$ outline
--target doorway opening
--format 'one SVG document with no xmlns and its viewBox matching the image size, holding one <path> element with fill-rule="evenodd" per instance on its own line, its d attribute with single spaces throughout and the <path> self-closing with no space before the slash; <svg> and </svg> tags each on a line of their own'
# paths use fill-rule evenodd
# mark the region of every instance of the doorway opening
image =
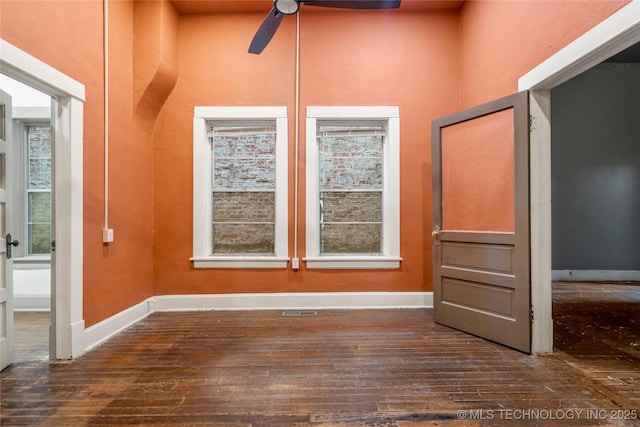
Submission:
<svg viewBox="0 0 640 427">
<path fill-rule="evenodd" d="M 531 203 L 531 254 L 533 325 L 533 336 L 532 345 L 536 353 L 552 352 L 553 346 L 552 290 L 552 137 L 552 91 L 561 85 L 591 69 L 611 57 L 624 51 L 640 42 L 640 2 L 633 2 L 628 4 L 519 79 L 519 90 L 530 90 L 531 138 L 530 159 L 531 181 L 530 193 Z M 634 185 L 639 185 L 636 177 Z M 574 154 L 580 156 L 580 152 Z"/>
<path fill-rule="evenodd" d="M 49 359 L 49 331 L 51 323 L 51 292 L 52 288 L 51 261 L 51 180 L 52 174 L 53 130 L 51 117 L 52 107 L 51 97 L 0 73 L 0 88 L 11 97 L 12 103 L 12 135 L 7 152 L 7 161 L 12 164 L 8 178 L 7 228 L 20 244 L 13 249 L 13 309 L 14 341 L 13 364 Z"/>
<path fill-rule="evenodd" d="M 640 130 L 638 100 L 640 96 L 640 43 L 632 46 L 551 90 L 552 116 L 551 144 L 553 316 L 555 321 L 554 348 L 576 358 L 591 359 L 596 355 L 637 364 L 640 359 L 640 332 L 637 321 L 640 315 L 640 224 L 637 220 L 640 215 L 640 146 L 637 141 Z M 581 325 L 580 333 L 570 336 L 562 333 L 564 329 L 575 325 Z M 609 372 L 610 377 L 622 381 L 628 373 Z"/>
<path fill-rule="evenodd" d="M 49 354 L 52 359 L 67 359 L 81 355 L 84 351 L 84 323 L 82 311 L 83 261 L 83 116 L 85 93 L 84 85 L 0 38 L 0 49 L 3 54 L 0 58 L 0 73 L 40 91 L 53 100 L 51 108 L 52 138 L 56 143 L 52 145 L 51 208 L 51 238 L 55 243 L 51 255 L 51 326 L 49 332 Z M 13 294 L 9 293 L 11 300 L 9 305 L 13 305 Z M 13 349 L 13 341 L 7 347 Z"/>
</svg>

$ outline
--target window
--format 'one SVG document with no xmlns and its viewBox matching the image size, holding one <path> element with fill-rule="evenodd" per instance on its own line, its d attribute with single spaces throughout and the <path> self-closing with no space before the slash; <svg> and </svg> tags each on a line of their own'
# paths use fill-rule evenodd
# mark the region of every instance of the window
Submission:
<svg viewBox="0 0 640 427">
<path fill-rule="evenodd" d="M 255 268 L 286 268 L 288 260 L 287 251 L 287 126 L 286 107 L 196 107 L 194 122 L 194 200 L 193 261 L 196 268 L 218 267 Z"/>
<path fill-rule="evenodd" d="M 399 253 L 399 115 L 397 107 L 307 107 L 307 173 L 306 177 L 307 193 L 307 244 L 305 260 L 309 268 L 398 268 L 401 260 Z"/>
<path fill-rule="evenodd" d="M 51 126 L 26 126 L 27 142 L 27 220 L 27 255 L 37 255 L 50 254 L 51 232 Z"/>
</svg>

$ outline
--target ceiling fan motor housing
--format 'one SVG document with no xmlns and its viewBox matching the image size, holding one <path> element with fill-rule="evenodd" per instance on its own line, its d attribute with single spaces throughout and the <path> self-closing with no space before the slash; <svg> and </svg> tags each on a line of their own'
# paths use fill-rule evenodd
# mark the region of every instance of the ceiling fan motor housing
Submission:
<svg viewBox="0 0 640 427">
<path fill-rule="evenodd" d="M 297 13 L 299 9 L 299 4 L 297 0 L 274 0 L 274 6 L 277 10 L 279 12 L 286 15 L 289 15 Z"/>
</svg>

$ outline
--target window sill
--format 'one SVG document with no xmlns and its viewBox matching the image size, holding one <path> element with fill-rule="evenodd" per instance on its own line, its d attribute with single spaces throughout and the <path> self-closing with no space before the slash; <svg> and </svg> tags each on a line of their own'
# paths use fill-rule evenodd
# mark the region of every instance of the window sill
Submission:
<svg viewBox="0 0 640 427">
<path fill-rule="evenodd" d="M 303 258 L 306 263 L 308 269 L 399 269 L 402 259 L 401 257 L 375 256 L 319 256 L 317 257 L 307 257 Z"/>
<path fill-rule="evenodd" d="M 49 269 L 51 264 L 51 255 L 29 255 L 31 256 L 19 257 L 13 258 L 14 269 L 17 270 L 42 269 Z"/>
<path fill-rule="evenodd" d="M 234 257 L 193 257 L 190 259 L 194 264 L 194 268 L 287 268 L 289 257 L 262 257 L 240 256 Z"/>
</svg>

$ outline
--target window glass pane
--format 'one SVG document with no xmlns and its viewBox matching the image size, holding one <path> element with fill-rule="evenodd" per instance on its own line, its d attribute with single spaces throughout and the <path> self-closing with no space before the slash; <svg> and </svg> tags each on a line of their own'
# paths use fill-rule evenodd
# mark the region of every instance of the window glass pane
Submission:
<svg viewBox="0 0 640 427">
<path fill-rule="evenodd" d="M 51 187 L 51 161 L 47 159 L 30 159 L 29 164 L 29 182 L 28 184 L 30 189 L 47 189 Z"/>
<path fill-rule="evenodd" d="M 29 222 L 50 222 L 51 206 L 50 200 L 51 202 L 50 192 L 31 192 L 29 195 L 29 211 L 28 216 Z"/>
<path fill-rule="evenodd" d="M 218 223 L 213 225 L 213 252 L 216 254 L 273 254 L 274 250 L 274 224 L 232 224 L 234 223 L 220 224 Z"/>
<path fill-rule="evenodd" d="M 252 159 L 216 158 L 214 161 L 214 190 L 227 189 L 275 189 L 275 159 Z"/>
<path fill-rule="evenodd" d="M 383 157 L 384 143 L 386 135 L 385 122 L 367 121 L 356 122 L 318 121 L 320 212 L 320 254 L 380 254 L 382 250 L 382 213 L 384 178 L 383 170 L 384 166 Z"/>
<path fill-rule="evenodd" d="M 383 136 L 375 135 L 376 136 L 338 137 L 325 137 L 320 139 L 320 189 L 370 189 L 381 188 L 383 183 L 383 161 L 382 157 L 383 141 Z"/>
<path fill-rule="evenodd" d="M 208 121 L 207 129 L 212 145 L 212 174 L 213 206 L 212 213 L 213 235 L 212 254 L 274 254 L 276 166 L 275 151 L 276 144 L 275 121 Z"/>
<path fill-rule="evenodd" d="M 237 193 L 229 192 L 218 193 L 213 193 L 213 214 L 215 222 L 274 222 L 274 192 L 241 192 Z"/>
<path fill-rule="evenodd" d="M 29 158 L 28 189 L 49 189 L 51 186 L 51 127 L 28 127 L 28 154 Z"/>
<path fill-rule="evenodd" d="M 51 232 L 51 201 L 50 192 L 37 192 L 28 194 L 28 241 L 28 254 L 47 254 L 50 252 Z"/>
<path fill-rule="evenodd" d="M 29 254 L 33 255 L 44 254 L 50 254 L 51 235 L 50 224 L 29 224 L 28 229 L 30 246 L 29 247 Z"/>
<path fill-rule="evenodd" d="M 332 222 L 382 222 L 382 194 L 378 192 L 323 192 L 320 193 L 321 222 L 325 223 Z"/>
<path fill-rule="evenodd" d="M 321 225 L 320 230 L 321 254 L 380 254 L 381 228 L 381 224 L 337 224 L 334 223 Z"/>
<path fill-rule="evenodd" d="M 214 157 L 273 157 L 275 154 L 275 141 L 276 133 L 271 129 L 275 127 L 275 124 L 262 124 L 260 129 L 249 129 L 246 124 L 225 124 L 221 123 L 220 125 L 212 124 L 212 131 L 211 135 L 215 135 Z"/>
<path fill-rule="evenodd" d="M 28 240 L 27 251 L 28 255 L 50 253 L 51 231 L 51 157 L 52 141 L 51 126 L 28 126 L 27 131 L 27 151 L 28 159 L 27 170 L 27 200 L 28 204 L 27 215 Z"/>
</svg>

